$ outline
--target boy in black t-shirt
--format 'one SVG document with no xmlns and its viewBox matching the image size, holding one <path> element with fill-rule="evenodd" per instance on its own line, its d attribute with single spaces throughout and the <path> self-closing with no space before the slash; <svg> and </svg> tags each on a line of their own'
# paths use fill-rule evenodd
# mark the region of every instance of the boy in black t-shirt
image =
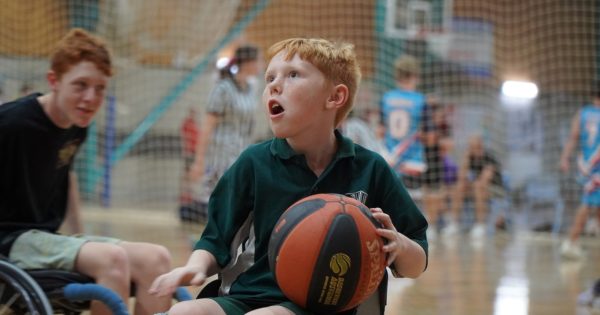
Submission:
<svg viewBox="0 0 600 315">
<path fill-rule="evenodd" d="M 103 41 L 80 29 L 73 29 L 60 41 L 51 58 L 51 67 L 47 74 L 50 92 L 46 94 L 32 94 L 0 106 L 0 201 L 0 251 L 19 267 L 26 269 L 61 269 L 75 271 L 94 278 L 97 283 L 113 290 L 128 302 L 131 282 L 136 285 L 136 314 L 150 314 L 163 311 L 170 306 L 171 297 L 151 297 L 147 291 L 154 278 L 170 269 L 170 255 L 166 248 L 154 244 L 126 242 L 113 238 L 83 235 L 67 236 L 56 233 L 62 224 L 73 233 L 82 233 L 82 227 L 79 215 L 79 198 L 76 179 L 72 169 L 74 156 L 85 139 L 87 132 L 87 127 L 102 104 L 112 70 L 110 55 Z M 94 301 L 91 308 L 92 314 L 111 314 L 105 306 Z"/>
</svg>

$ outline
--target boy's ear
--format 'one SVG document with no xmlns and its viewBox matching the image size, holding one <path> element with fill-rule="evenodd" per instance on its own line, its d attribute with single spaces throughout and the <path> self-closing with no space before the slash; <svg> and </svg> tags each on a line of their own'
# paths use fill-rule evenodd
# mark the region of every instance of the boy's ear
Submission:
<svg viewBox="0 0 600 315">
<path fill-rule="evenodd" d="M 343 84 L 337 84 L 339 85 L 335 85 L 329 98 L 326 107 L 329 108 L 337 108 L 341 107 L 345 105 L 348 99 L 349 95 L 349 91 L 347 86 Z"/>
<path fill-rule="evenodd" d="M 46 75 L 46 78 L 51 90 L 55 92 L 56 88 L 58 82 L 58 78 L 56 74 L 53 70 L 49 70 Z"/>
</svg>

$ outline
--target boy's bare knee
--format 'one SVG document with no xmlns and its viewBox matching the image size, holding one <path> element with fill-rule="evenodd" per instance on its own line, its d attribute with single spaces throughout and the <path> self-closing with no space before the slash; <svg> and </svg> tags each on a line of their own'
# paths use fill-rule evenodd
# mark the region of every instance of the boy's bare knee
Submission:
<svg viewBox="0 0 600 315">
<path fill-rule="evenodd" d="M 150 266 L 154 271 L 155 269 L 158 274 L 162 274 L 169 271 L 171 267 L 171 255 L 169 251 L 166 247 L 158 245 L 153 245 L 153 252 L 149 256 L 146 265 Z"/>
<path fill-rule="evenodd" d="M 137 247 L 135 251 L 130 251 L 130 258 L 132 267 L 131 274 L 132 278 L 137 284 L 148 285 L 158 276 L 171 270 L 171 257 L 170 253 L 166 247 L 160 245 L 144 243 L 137 243 Z"/>
<path fill-rule="evenodd" d="M 122 293 L 128 290 L 130 273 L 128 257 L 124 249 L 116 245 L 108 244 L 94 243 L 90 242 L 85 244 L 80 251 L 77 263 L 77 271 L 87 275 L 95 279 L 97 283 L 106 285 Z"/>
<path fill-rule="evenodd" d="M 109 246 L 104 252 L 101 259 L 99 260 L 101 272 L 105 275 L 111 275 L 114 277 L 127 277 L 129 273 L 129 263 L 128 259 L 127 254 L 123 249 L 118 246 Z"/>
</svg>

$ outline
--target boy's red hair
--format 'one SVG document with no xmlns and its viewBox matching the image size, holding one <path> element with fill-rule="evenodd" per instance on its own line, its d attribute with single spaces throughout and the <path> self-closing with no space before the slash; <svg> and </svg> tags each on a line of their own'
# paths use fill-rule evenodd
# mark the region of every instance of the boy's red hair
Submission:
<svg viewBox="0 0 600 315">
<path fill-rule="evenodd" d="M 51 64 L 51 68 L 59 78 L 70 69 L 70 67 L 83 61 L 88 61 L 94 63 L 102 73 L 108 76 L 113 75 L 110 53 L 104 41 L 97 37 L 90 34 L 82 29 L 76 28 L 71 30 L 59 41 L 50 58 Z"/>
<path fill-rule="evenodd" d="M 348 115 L 353 106 L 356 93 L 360 82 L 361 74 L 353 45 L 348 43 L 335 43 L 324 39 L 304 38 L 291 38 L 276 43 L 271 46 L 267 52 L 267 61 L 280 52 L 285 51 L 284 60 L 291 60 L 296 53 L 301 59 L 311 63 L 321 71 L 325 76 L 329 80 L 335 84 L 343 84 L 347 86 L 349 92 L 348 99 L 345 105 L 338 110 L 335 120 L 335 127 Z"/>
</svg>

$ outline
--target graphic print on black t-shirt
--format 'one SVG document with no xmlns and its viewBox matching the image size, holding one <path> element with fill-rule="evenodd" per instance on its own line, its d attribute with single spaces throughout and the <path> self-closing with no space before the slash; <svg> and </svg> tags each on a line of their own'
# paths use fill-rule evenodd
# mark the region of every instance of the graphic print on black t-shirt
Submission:
<svg viewBox="0 0 600 315">
<path fill-rule="evenodd" d="M 78 148 L 81 143 L 81 139 L 74 139 L 64 144 L 61 149 L 58 150 L 56 169 L 58 169 L 65 166 L 70 165 L 76 152 Z"/>
</svg>

